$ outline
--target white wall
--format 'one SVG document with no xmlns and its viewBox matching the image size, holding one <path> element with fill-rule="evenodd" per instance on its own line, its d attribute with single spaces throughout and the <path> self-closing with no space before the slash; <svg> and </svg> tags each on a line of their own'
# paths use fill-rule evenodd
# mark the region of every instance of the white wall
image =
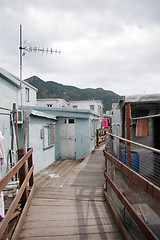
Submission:
<svg viewBox="0 0 160 240">
<path fill-rule="evenodd" d="M 37 100 L 37 89 L 30 85 L 30 84 L 23 82 L 22 85 L 22 105 L 25 106 L 36 106 Z M 21 105 L 21 89 L 19 92 L 19 105 Z M 27 93 L 28 91 L 28 95 Z"/>
<path fill-rule="evenodd" d="M 63 99 L 51 99 L 47 98 L 49 99 L 37 99 L 37 106 L 41 107 L 58 108 L 74 108 L 74 106 L 77 106 L 77 109 L 92 110 L 90 106 L 94 106 L 94 108 L 93 112 L 101 117 L 103 117 L 103 105 L 101 101 L 99 100 L 93 100 L 75 101 L 71 101 L 67 102 Z"/>
<path fill-rule="evenodd" d="M 103 117 L 103 105 L 101 101 L 99 100 L 85 100 L 83 101 L 69 101 L 71 109 L 72 108 L 74 108 L 74 106 L 77 106 L 77 109 L 80 109 L 91 110 L 90 106 L 93 105 L 94 105 L 94 109 L 93 112 L 97 114 L 101 117 Z"/>
<path fill-rule="evenodd" d="M 51 108 L 49 107 L 56 108 L 69 108 L 69 104 L 63 99 L 37 99 L 37 106 L 43 107 L 47 107 Z"/>
</svg>

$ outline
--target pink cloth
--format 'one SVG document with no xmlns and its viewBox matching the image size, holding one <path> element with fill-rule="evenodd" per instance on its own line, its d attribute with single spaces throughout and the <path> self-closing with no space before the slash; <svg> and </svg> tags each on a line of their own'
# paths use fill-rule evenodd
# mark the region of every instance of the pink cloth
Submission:
<svg viewBox="0 0 160 240">
<path fill-rule="evenodd" d="M 102 120 L 103 124 L 103 127 L 108 127 L 108 119 L 107 118 L 103 118 Z"/>
<path fill-rule="evenodd" d="M 102 119 L 103 125 L 104 128 L 105 126 L 106 122 L 105 124 L 105 119 Z"/>
<path fill-rule="evenodd" d="M 106 127 L 108 127 L 108 119 L 107 118 L 105 119 L 106 123 Z"/>
<path fill-rule="evenodd" d="M 0 132 L 0 162 L 1 166 L 4 165 L 5 165 L 5 161 L 4 150 L 3 144 L 4 138 L 1 131 Z"/>
</svg>

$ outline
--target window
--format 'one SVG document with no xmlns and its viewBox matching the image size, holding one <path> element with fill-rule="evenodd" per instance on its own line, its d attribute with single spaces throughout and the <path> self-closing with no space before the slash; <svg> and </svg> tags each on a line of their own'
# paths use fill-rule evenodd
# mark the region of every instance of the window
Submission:
<svg viewBox="0 0 160 240">
<path fill-rule="evenodd" d="M 75 119 L 69 119 L 68 122 L 70 124 L 74 124 L 75 123 Z"/>
<path fill-rule="evenodd" d="M 73 108 L 76 109 L 77 109 L 77 105 L 73 105 Z"/>
<path fill-rule="evenodd" d="M 25 96 L 26 102 L 29 102 L 29 88 L 25 88 Z"/>
<path fill-rule="evenodd" d="M 51 125 L 44 125 L 43 128 L 43 149 L 46 149 L 53 146 L 55 143 L 55 125 L 53 124 L 49 124 Z"/>
<path fill-rule="evenodd" d="M 67 119 L 60 119 L 60 124 L 66 124 L 67 123 Z"/>
<path fill-rule="evenodd" d="M 52 107 L 54 105 L 50 104 L 47 104 L 47 107 Z"/>
<path fill-rule="evenodd" d="M 90 110 L 93 110 L 94 112 L 94 105 L 90 105 Z"/>
</svg>

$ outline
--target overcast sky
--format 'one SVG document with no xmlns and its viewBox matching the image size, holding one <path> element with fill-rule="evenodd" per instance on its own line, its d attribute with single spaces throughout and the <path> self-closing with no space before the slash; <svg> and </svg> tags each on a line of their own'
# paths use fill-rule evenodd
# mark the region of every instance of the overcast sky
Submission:
<svg viewBox="0 0 160 240">
<path fill-rule="evenodd" d="M 23 58 L 23 77 L 24 79 L 35 75 L 46 81 L 52 81 L 81 88 L 96 88 L 100 87 L 124 95 L 150 93 L 155 93 L 160 92 L 160 0 L 40 0 L 0 0 L 0 66 L 19 77 L 19 27 L 22 23 L 23 31 L 23 46 L 42 47 L 46 48 L 61 49 L 61 54 L 56 54 L 27 53 Z"/>
</svg>

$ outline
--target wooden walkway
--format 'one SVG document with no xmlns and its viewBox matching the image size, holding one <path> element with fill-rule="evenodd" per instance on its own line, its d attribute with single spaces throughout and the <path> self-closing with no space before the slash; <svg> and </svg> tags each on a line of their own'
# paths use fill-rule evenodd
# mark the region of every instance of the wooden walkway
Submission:
<svg viewBox="0 0 160 240">
<path fill-rule="evenodd" d="M 19 236 L 19 239 L 30 240 L 74 240 L 101 240 L 105 239 L 110 240 L 118 240 L 122 238 L 103 197 L 103 191 L 104 179 L 103 175 L 104 167 L 104 157 L 102 151 L 102 147 L 93 151 L 94 152 L 82 162 L 74 160 L 56 161 L 49 167 L 39 173 L 36 177 L 36 190 Z"/>
</svg>

